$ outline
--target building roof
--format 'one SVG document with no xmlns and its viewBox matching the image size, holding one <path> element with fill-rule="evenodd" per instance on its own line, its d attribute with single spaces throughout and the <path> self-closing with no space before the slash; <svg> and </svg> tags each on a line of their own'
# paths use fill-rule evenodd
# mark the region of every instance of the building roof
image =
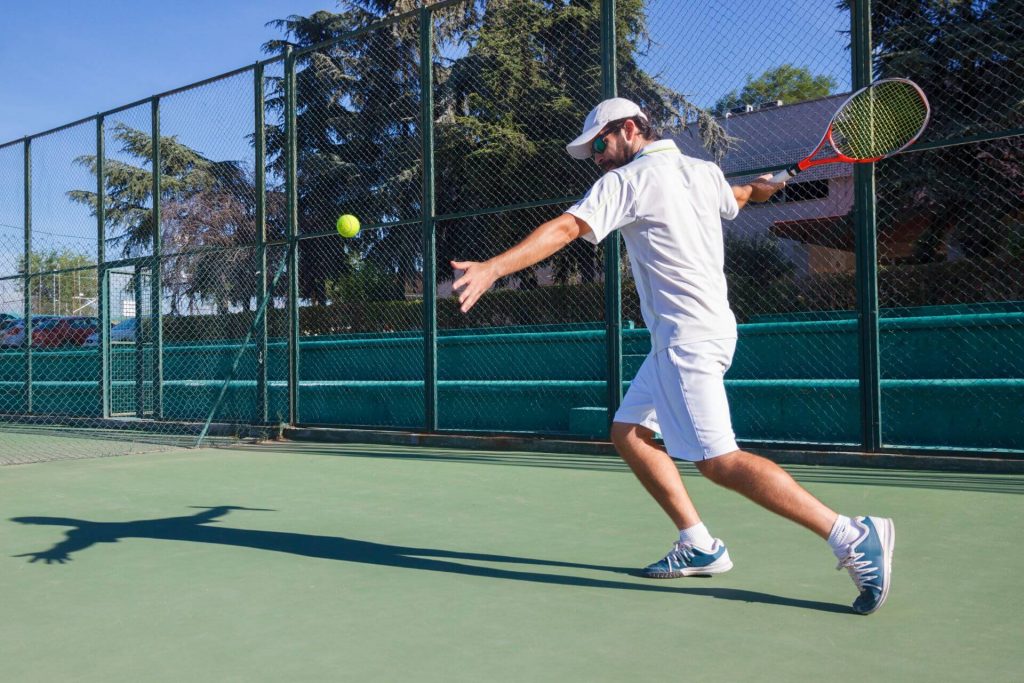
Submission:
<svg viewBox="0 0 1024 683">
<path fill-rule="evenodd" d="M 716 120 L 735 141 L 732 149 L 726 153 L 718 164 L 727 173 L 796 163 L 810 153 L 820 141 L 835 110 L 849 96 L 848 92 L 817 99 L 781 106 L 773 105 L 744 113 L 730 115 Z M 705 159 L 712 159 L 701 143 L 694 125 L 685 131 L 672 133 L 666 136 L 675 140 L 684 154 Z M 809 169 L 793 182 L 825 179 L 850 175 L 851 171 L 847 164 L 830 164 Z"/>
</svg>

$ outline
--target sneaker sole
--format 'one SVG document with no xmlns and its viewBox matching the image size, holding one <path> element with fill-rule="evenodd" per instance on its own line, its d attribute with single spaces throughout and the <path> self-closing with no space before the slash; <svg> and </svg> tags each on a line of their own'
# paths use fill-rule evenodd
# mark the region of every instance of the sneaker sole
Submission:
<svg viewBox="0 0 1024 683">
<path fill-rule="evenodd" d="M 863 615 L 872 614 L 883 606 L 887 599 L 891 585 L 892 569 L 895 536 L 894 525 L 891 519 L 883 518 L 871 518 L 875 523 L 884 550 L 883 555 L 884 584 L 881 597 L 878 602 L 870 611 L 858 612 Z"/>
<path fill-rule="evenodd" d="M 692 576 L 710 576 L 727 572 L 733 568 L 733 564 L 727 555 L 721 558 L 707 567 L 695 568 L 688 568 L 670 572 L 654 572 L 641 574 L 644 578 L 659 579 L 670 579 L 687 577 Z"/>
</svg>

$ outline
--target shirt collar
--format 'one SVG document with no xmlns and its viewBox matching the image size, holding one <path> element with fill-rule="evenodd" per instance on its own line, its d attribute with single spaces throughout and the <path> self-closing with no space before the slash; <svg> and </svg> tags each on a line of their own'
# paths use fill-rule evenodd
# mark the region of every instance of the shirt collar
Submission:
<svg viewBox="0 0 1024 683">
<path fill-rule="evenodd" d="M 633 161 L 640 159 L 642 157 L 657 153 L 674 151 L 678 152 L 678 148 L 674 140 L 670 139 L 662 139 L 651 143 L 646 146 L 638 153 L 634 156 Z"/>
</svg>

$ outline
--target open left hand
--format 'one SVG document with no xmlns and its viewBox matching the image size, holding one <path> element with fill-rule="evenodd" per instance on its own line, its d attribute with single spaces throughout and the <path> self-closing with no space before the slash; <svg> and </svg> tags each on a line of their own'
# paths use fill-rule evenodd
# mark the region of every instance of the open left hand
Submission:
<svg viewBox="0 0 1024 683">
<path fill-rule="evenodd" d="M 488 262 L 464 262 L 450 261 L 454 270 L 463 271 L 462 276 L 453 283 L 453 289 L 459 292 L 460 311 L 464 313 L 468 312 L 484 292 L 490 288 L 497 278 L 497 274 L 493 266 Z"/>
</svg>

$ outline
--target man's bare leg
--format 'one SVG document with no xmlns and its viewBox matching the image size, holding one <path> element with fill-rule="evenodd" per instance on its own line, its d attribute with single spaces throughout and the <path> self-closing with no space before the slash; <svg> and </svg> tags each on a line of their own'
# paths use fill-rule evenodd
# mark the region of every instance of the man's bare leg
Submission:
<svg viewBox="0 0 1024 683">
<path fill-rule="evenodd" d="M 741 450 L 695 463 L 699 471 L 710 480 L 722 486 L 736 491 L 763 507 L 803 526 L 827 540 L 838 515 L 822 503 L 792 478 L 786 471 L 770 460 Z"/>
<path fill-rule="evenodd" d="M 620 456 L 629 466 L 644 487 L 668 515 L 680 530 L 700 524 L 701 520 L 687 492 L 675 463 L 662 447 L 654 442 L 654 433 L 649 429 L 640 425 L 615 422 L 612 426 L 611 437 Z"/>
</svg>

